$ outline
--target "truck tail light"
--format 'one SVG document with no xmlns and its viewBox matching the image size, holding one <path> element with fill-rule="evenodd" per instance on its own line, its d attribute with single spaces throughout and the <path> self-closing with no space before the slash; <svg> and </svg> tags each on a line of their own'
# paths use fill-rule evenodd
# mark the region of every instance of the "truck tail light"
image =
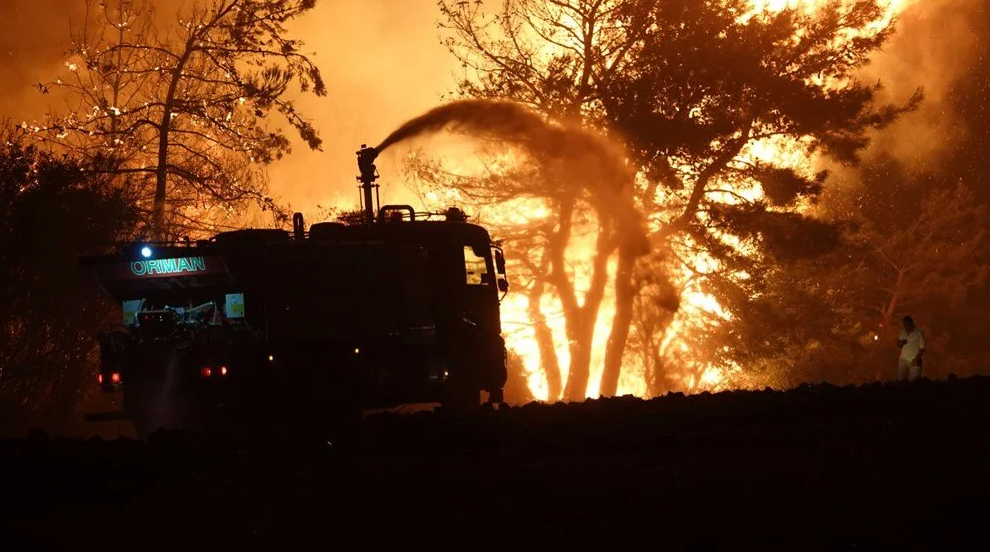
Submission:
<svg viewBox="0 0 990 552">
<path fill-rule="evenodd" d="M 98 373 L 98 384 L 102 385 L 104 380 L 103 375 L 101 372 L 99 375 Z"/>
<path fill-rule="evenodd" d="M 221 376 L 226 376 L 228 372 L 228 368 L 225 366 L 221 366 L 220 368 L 220 372 Z"/>
<path fill-rule="evenodd" d="M 112 374 L 111 372 L 111 382 L 114 384 L 119 384 L 121 381 L 121 374 L 117 372 L 113 372 Z"/>
<path fill-rule="evenodd" d="M 212 369 L 209 367 L 203 367 L 201 370 L 201 376 L 204 378 L 208 378 L 212 376 Z"/>
</svg>

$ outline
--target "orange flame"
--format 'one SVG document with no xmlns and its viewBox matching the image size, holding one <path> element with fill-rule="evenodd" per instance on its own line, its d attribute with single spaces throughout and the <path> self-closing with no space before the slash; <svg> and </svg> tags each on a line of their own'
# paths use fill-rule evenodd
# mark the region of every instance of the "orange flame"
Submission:
<svg viewBox="0 0 990 552">
<path fill-rule="evenodd" d="M 731 320 L 731 315 L 714 296 L 702 292 L 696 276 L 719 268 L 716 260 L 702 253 L 689 254 L 687 267 L 673 277 L 680 290 L 680 306 L 660 344 L 660 354 L 680 370 L 670 378 L 683 390 L 690 392 L 715 391 L 743 385 L 740 365 L 714 365 L 706 352 L 693 350 L 690 337 L 700 330 Z M 540 367 L 540 357 L 528 311 L 525 293 L 509 293 L 502 305 L 502 317 L 507 346 L 522 359 L 530 391 L 537 400 L 549 400 L 546 378 Z M 785 138 L 773 138 L 755 141 L 747 145 L 737 159 L 739 163 L 759 162 L 812 175 L 820 164 L 805 141 Z M 499 221 L 504 224 L 524 224 L 528 221 L 549 216 L 549 209 L 541 201 L 524 199 L 501 205 L 472 205 L 452 190 L 443 192 L 428 192 L 424 199 L 427 204 L 462 203 L 481 221 Z M 586 397 L 597 397 L 604 363 L 604 352 L 614 312 L 614 289 L 609 288 L 603 301 L 595 329 L 591 371 Z M 562 380 L 567 382 L 569 354 L 564 318 L 558 302 L 549 295 L 544 295 L 540 308 L 551 330 Z M 742 17 L 749 18 L 790 9 L 804 10 L 811 15 L 834 4 L 831 0 L 752 0 L 753 10 Z M 586 262 L 594 253 L 594 242 L 577 237 L 567 252 L 577 289 L 586 288 L 591 274 Z M 763 196 L 763 190 L 757 182 L 744 183 L 724 181 L 717 186 L 726 193 L 710 194 L 711 199 L 729 204 L 745 201 L 759 201 Z M 650 394 L 643 365 L 627 362 L 620 377 L 618 393 L 643 397 Z M 891 25 L 897 15 L 917 0 L 880 0 L 884 15 L 857 34 L 879 32 Z M 730 235 L 722 235 L 719 240 L 743 253 L 755 254 L 751 246 Z M 507 250 L 510 272 L 513 266 L 512 258 L 526 253 L 513 251 Z M 851 5 L 855 0 L 844 0 L 843 5 Z M 614 261 L 610 267 L 610 274 L 614 276 Z M 655 231 L 662 222 L 654 220 Z M 499 162 L 511 164 L 511 157 Z M 681 245 L 691 245 L 686 237 Z M 460 161 L 453 165 L 464 166 Z"/>
</svg>

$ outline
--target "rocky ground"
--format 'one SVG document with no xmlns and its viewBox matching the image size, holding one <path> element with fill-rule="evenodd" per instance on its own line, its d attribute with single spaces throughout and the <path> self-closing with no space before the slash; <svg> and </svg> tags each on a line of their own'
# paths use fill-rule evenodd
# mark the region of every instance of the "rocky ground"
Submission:
<svg viewBox="0 0 990 552">
<path fill-rule="evenodd" d="M 319 547 L 326 549 L 646 549 L 650 550 L 745 549 L 985 549 L 990 543 L 990 377 L 859 387 L 807 386 L 787 392 L 737 392 L 691 396 L 672 395 L 649 401 L 623 398 L 564 405 L 532 405 L 453 419 L 430 413 L 376 415 L 367 419 L 354 433 L 326 440 L 298 442 L 277 434 L 250 443 L 221 440 L 208 435 L 159 433 L 146 440 L 52 440 L 40 434 L 0 442 L 0 546 L 9 550 L 36 548 L 219 549 Z"/>
</svg>

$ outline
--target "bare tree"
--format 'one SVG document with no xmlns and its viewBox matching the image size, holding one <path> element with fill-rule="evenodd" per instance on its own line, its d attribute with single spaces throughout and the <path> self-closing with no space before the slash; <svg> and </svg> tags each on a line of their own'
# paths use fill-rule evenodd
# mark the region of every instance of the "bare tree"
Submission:
<svg viewBox="0 0 990 552">
<path fill-rule="evenodd" d="M 895 315 L 915 306 L 926 297 L 942 296 L 950 306 L 958 306 L 968 292 L 986 281 L 989 269 L 986 259 L 988 210 L 978 203 L 972 191 L 960 182 L 956 186 L 931 190 L 920 199 L 920 212 L 917 217 L 892 227 L 879 228 L 875 225 L 865 231 L 865 236 L 875 256 L 877 285 L 872 286 L 872 293 L 876 298 L 871 308 L 877 313 L 884 327 L 891 327 Z"/>
<path fill-rule="evenodd" d="M 736 314 L 732 322 L 721 326 L 713 342 L 728 349 L 720 356 L 756 367 L 748 376 L 762 375 L 779 385 L 825 380 L 837 383 L 857 383 L 892 375 L 893 343 L 902 315 L 912 313 L 924 321 L 940 371 L 949 366 L 963 367 L 972 351 L 974 320 L 979 320 L 979 313 L 964 313 L 963 304 L 979 296 L 987 282 L 990 245 L 986 237 L 987 211 L 963 183 L 947 186 L 921 178 L 928 191 L 904 182 L 885 178 L 875 195 L 864 200 L 857 194 L 837 200 L 839 212 L 826 215 L 849 219 L 837 229 L 820 226 L 818 240 L 823 244 L 840 240 L 837 247 L 815 247 L 805 224 L 800 235 L 786 238 L 786 250 L 772 252 L 782 260 L 753 271 L 751 279 L 711 278 L 713 293 Z M 866 203 L 862 212 L 850 217 L 847 202 Z M 746 347 L 734 351 L 736 343 L 747 343 Z M 938 346 L 952 342 L 951 350 Z"/>
<path fill-rule="evenodd" d="M 275 112 L 295 128 L 307 145 L 317 150 L 321 144 L 317 132 L 285 96 L 293 84 L 323 97 L 327 92 L 319 70 L 301 50 L 301 42 L 288 38 L 284 24 L 313 8 L 314 0 L 216 0 L 196 4 L 178 13 L 174 24 L 160 24 L 150 4 L 139 0 L 119 0 L 96 6 L 90 3 L 84 23 L 74 30 L 66 77 L 41 86 L 43 90 L 67 92 L 68 109 L 51 114 L 47 126 L 32 129 L 40 136 L 87 158 L 106 157 L 115 159 L 115 171 L 143 190 L 141 206 L 145 211 L 153 236 L 165 238 L 169 227 L 199 229 L 215 207 L 229 210 L 242 201 L 258 201 L 268 208 L 275 205 L 266 194 L 263 166 L 290 152 L 290 142 L 280 129 L 267 126 L 268 115 Z"/>
<path fill-rule="evenodd" d="M 986 207 L 978 203 L 972 191 L 959 181 L 955 186 L 935 188 L 920 196 L 911 209 L 890 208 L 886 219 L 866 221 L 854 236 L 864 250 L 846 283 L 864 308 L 864 315 L 874 322 L 878 341 L 889 345 L 888 333 L 897 331 L 900 316 L 909 312 L 934 314 L 958 309 L 973 292 L 985 285 L 990 269 L 990 247 L 986 232 L 988 219 Z M 873 376 L 879 378 L 882 374 L 881 363 L 876 363 Z"/>
</svg>

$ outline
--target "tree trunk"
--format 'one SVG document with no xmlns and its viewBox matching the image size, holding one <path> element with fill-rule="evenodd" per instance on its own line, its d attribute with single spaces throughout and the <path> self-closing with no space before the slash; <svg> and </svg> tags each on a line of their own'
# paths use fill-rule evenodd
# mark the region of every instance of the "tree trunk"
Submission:
<svg viewBox="0 0 990 552">
<path fill-rule="evenodd" d="M 166 192 L 167 174 L 166 167 L 163 165 L 156 170 L 156 190 L 153 208 L 152 233 L 152 240 L 165 241 L 167 236 L 165 225 Z"/>
<path fill-rule="evenodd" d="M 536 283 L 533 290 L 528 297 L 528 313 L 533 323 L 536 341 L 540 358 L 540 365 L 546 378 L 548 389 L 548 402 L 560 401 L 562 388 L 561 375 L 559 363 L 554 345 L 552 332 L 540 307 L 540 303 L 544 292 L 544 284 Z"/>
<path fill-rule="evenodd" d="M 656 397 L 661 395 L 666 391 L 667 385 L 664 377 L 666 370 L 665 360 L 659 353 L 655 353 L 650 360 L 652 367 L 650 376 L 647 382 L 648 392 L 651 397 Z"/>
<path fill-rule="evenodd" d="M 182 63 L 173 71 L 173 75 L 163 107 L 163 113 L 159 128 L 159 140 L 157 156 L 157 165 L 155 173 L 156 183 L 153 210 L 153 218 L 152 225 L 153 239 L 164 241 L 166 236 L 165 214 L 167 194 L 168 162 L 169 137 L 171 121 L 174 108 L 174 99 L 179 80 L 181 79 Z"/>
<path fill-rule="evenodd" d="M 594 323 L 597 317 L 597 308 L 592 311 L 582 310 L 575 324 L 575 331 L 569 331 L 570 347 L 569 346 L 571 357 L 568 377 L 564 395 L 565 399 L 571 401 L 580 401 L 586 399 L 590 374 L 590 365 L 592 349 L 592 341 L 594 330 Z"/>
<path fill-rule="evenodd" d="M 182 55 L 177 62 L 170 79 L 169 86 L 163 104 L 163 111 L 159 129 L 159 139 L 156 172 L 156 184 L 153 208 L 153 234 L 155 240 L 166 240 L 165 212 L 167 195 L 168 161 L 168 151 L 172 117 L 176 109 L 176 97 L 183 70 L 195 50 L 195 44 L 200 34 L 204 33 L 216 23 L 222 15 L 218 15 L 217 19 L 200 29 L 199 33 L 191 35 L 187 40 Z M 232 8 L 235 4 L 231 4 L 224 13 Z"/>
<path fill-rule="evenodd" d="M 165 103 L 163 116 L 159 128 L 159 140 L 157 156 L 157 165 L 155 173 L 156 183 L 153 210 L 152 232 L 154 240 L 164 241 L 166 237 L 166 229 L 165 216 L 167 193 L 169 136 L 172 112 L 172 97 L 177 80 L 177 76 L 169 90 L 170 96 Z"/>
<path fill-rule="evenodd" d="M 614 250 L 612 236 L 606 225 L 602 224 L 599 229 L 590 285 L 585 295 L 583 304 L 579 306 L 575 294 L 573 284 L 566 276 L 563 257 L 558 258 L 553 275 L 558 291 L 563 290 L 567 295 L 560 293 L 566 321 L 566 327 L 571 355 L 568 379 L 564 394 L 567 400 L 576 401 L 585 399 L 587 395 L 594 333 L 608 278 L 608 260 Z"/>
<path fill-rule="evenodd" d="M 612 327 L 606 347 L 600 391 L 600 396 L 614 396 L 617 392 L 618 381 L 621 374 L 623 357 L 629 334 L 632 319 L 635 291 L 632 279 L 632 274 L 635 264 L 635 257 L 624 247 L 619 253 L 618 264 L 615 282 L 616 306 Z"/>
</svg>

